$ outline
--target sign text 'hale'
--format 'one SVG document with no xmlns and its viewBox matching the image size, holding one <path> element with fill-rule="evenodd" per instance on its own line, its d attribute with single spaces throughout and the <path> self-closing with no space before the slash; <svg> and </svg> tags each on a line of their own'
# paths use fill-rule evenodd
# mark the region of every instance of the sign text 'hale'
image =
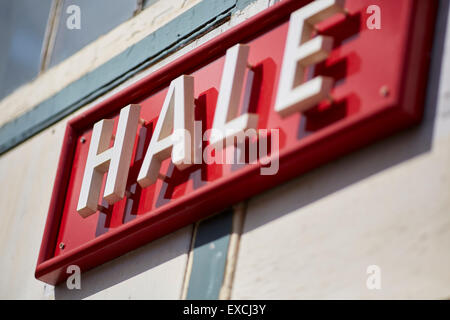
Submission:
<svg viewBox="0 0 450 320">
<path fill-rule="evenodd" d="M 305 68 L 326 60 L 333 46 L 333 38 L 326 36 L 311 37 L 314 30 L 314 25 L 338 13 L 345 14 L 343 7 L 344 0 L 319 0 L 299 9 L 291 14 L 275 105 L 276 112 L 283 117 L 308 110 L 329 97 L 333 84 L 333 78 L 318 76 L 305 82 Z M 140 105 L 129 105 L 121 110 L 113 146 L 109 148 L 113 134 L 114 120 L 101 120 L 94 125 L 92 137 L 87 158 L 77 210 L 82 217 L 87 217 L 97 211 L 104 172 L 107 176 L 103 197 L 110 205 L 122 199 L 125 195 L 126 184 L 137 130 L 140 119 Z M 170 157 L 174 165 L 181 170 L 185 169 L 201 160 L 201 139 L 202 133 L 197 131 L 194 116 L 194 76 L 182 75 L 171 82 L 137 179 L 140 186 L 144 188 L 153 184 L 158 178 L 161 162 Z M 245 88 L 244 81 L 250 47 L 244 44 L 238 44 L 227 50 L 213 124 L 208 143 L 217 148 L 223 148 L 225 142 L 248 129 L 257 129 L 258 115 L 248 112 L 238 115 L 240 99 Z"/>
</svg>

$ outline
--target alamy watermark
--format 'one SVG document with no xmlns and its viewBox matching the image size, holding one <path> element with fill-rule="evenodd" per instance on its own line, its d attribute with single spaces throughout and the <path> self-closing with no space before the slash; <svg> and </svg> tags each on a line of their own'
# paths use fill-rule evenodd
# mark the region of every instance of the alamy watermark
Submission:
<svg viewBox="0 0 450 320">
<path fill-rule="evenodd" d="M 79 266 L 77 265 L 69 265 L 67 268 L 66 273 L 71 275 L 67 278 L 66 283 L 66 285 L 69 290 L 78 289 L 76 290 L 81 290 L 81 270 Z"/>
<path fill-rule="evenodd" d="M 366 22 L 367 28 L 370 30 L 380 30 L 381 28 L 381 8 L 377 5 L 371 5 L 367 8 L 366 13 L 370 15 Z"/>
<path fill-rule="evenodd" d="M 381 268 L 377 265 L 369 265 L 366 270 L 366 273 L 369 275 L 366 281 L 366 285 L 367 289 L 372 290 L 381 290 Z"/>
<path fill-rule="evenodd" d="M 279 167 L 280 136 L 279 129 L 249 129 L 237 131 L 231 129 L 227 130 L 211 129 L 206 130 L 202 135 L 196 133 L 201 131 L 202 121 L 195 121 L 194 138 L 192 138 L 189 130 L 180 129 L 173 132 L 171 138 L 173 149 L 172 158 L 183 159 L 183 164 L 201 164 L 203 163 L 208 165 L 217 164 L 240 165 L 260 163 L 260 175 L 273 175 L 277 174 Z M 203 142 L 214 140 L 215 142 L 202 147 Z M 193 140 L 195 143 L 188 143 Z"/>
<path fill-rule="evenodd" d="M 66 27 L 70 30 L 74 30 L 74 29 L 78 30 L 81 29 L 81 10 L 79 6 L 77 5 L 71 5 L 67 7 L 66 12 L 69 15 L 66 20 Z"/>
</svg>

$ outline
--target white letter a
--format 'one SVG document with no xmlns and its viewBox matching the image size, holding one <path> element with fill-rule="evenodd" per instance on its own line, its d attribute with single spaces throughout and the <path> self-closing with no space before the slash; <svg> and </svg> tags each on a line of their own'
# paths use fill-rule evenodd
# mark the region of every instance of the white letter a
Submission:
<svg viewBox="0 0 450 320">
<path fill-rule="evenodd" d="M 170 157 L 178 169 L 182 170 L 197 162 L 193 158 L 195 154 L 194 149 L 194 80 L 193 76 L 183 75 L 171 82 L 170 86 L 154 131 L 139 173 L 137 180 L 141 187 L 145 188 L 156 182 L 162 161 Z"/>
<path fill-rule="evenodd" d="M 367 8 L 367 12 L 368 14 L 372 14 L 367 20 L 367 26 L 369 30 L 380 29 L 381 29 L 381 10 L 379 6 L 377 5 L 372 5 Z"/>
<path fill-rule="evenodd" d="M 81 11 L 79 6 L 75 5 L 71 5 L 67 7 L 66 12 L 68 14 L 72 14 L 67 18 L 66 22 L 66 25 L 69 30 L 77 29 L 81 29 Z"/>
</svg>

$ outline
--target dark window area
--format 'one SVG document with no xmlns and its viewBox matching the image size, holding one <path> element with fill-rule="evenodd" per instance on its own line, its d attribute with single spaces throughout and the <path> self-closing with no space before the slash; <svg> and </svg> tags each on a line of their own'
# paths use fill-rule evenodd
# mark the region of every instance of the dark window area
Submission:
<svg viewBox="0 0 450 320">
<path fill-rule="evenodd" d="M 50 61 L 50 66 L 53 66 L 62 61 L 112 29 L 132 17 L 137 5 L 137 0 L 64 0 L 60 15 L 54 46 Z M 66 12 L 70 5 L 77 5 L 80 9 L 80 29 L 68 29 L 67 22 L 73 14 L 72 11 Z"/>
<path fill-rule="evenodd" d="M 41 70 L 49 68 L 61 62 L 95 40 L 129 19 L 146 7 L 160 0 L 0 0 L 0 100 L 22 85 L 30 81 L 38 75 Z M 77 10 L 73 11 L 76 5 Z"/>
<path fill-rule="evenodd" d="M 11 93 L 14 89 L 31 80 L 38 75 L 40 69 L 41 53 L 43 43 L 52 0 L 0 0 L 0 99 Z"/>
<path fill-rule="evenodd" d="M 144 8 L 148 7 L 148 6 L 152 5 L 158 1 L 160 0 L 144 0 Z"/>
</svg>

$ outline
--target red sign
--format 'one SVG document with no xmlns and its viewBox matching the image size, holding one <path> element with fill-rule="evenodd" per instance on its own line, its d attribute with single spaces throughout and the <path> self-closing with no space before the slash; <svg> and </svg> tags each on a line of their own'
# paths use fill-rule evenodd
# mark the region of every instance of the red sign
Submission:
<svg viewBox="0 0 450 320">
<path fill-rule="evenodd" d="M 35 277 L 53 285 L 67 278 L 66 267 L 77 264 L 84 271 L 261 192 L 346 153 L 415 123 L 421 119 L 436 5 L 436 1 L 406 0 L 399 1 L 385 0 L 376 1 L 381 13 L 381 28 L 369 28 L 371 0 L 334 1 L 330 0 L 310 1 L 285 0 L 207 43 L 96 106 L 68 123 Z M 210 161 L 218 158 L 221 148 L 210 149 L 225 137 L 214 137 L 210 131 L 215 128 L 228 129 L 226 137 L 234 135 L 233 130 L 254 130 L 256 137 L 245 138 L 244 150 L 257 150 L 255 160 L 246 155 L 240 164 L 235 158 L 230 162 Z M 180 126 L 195 136 L 189 139 L 182 135 L 183 147 L 164 145 L 164 140 Z M 200 161 L 186 165 L 179 161 L 186 157 L 186 145 L 200 152 Z"/>
</svg>

